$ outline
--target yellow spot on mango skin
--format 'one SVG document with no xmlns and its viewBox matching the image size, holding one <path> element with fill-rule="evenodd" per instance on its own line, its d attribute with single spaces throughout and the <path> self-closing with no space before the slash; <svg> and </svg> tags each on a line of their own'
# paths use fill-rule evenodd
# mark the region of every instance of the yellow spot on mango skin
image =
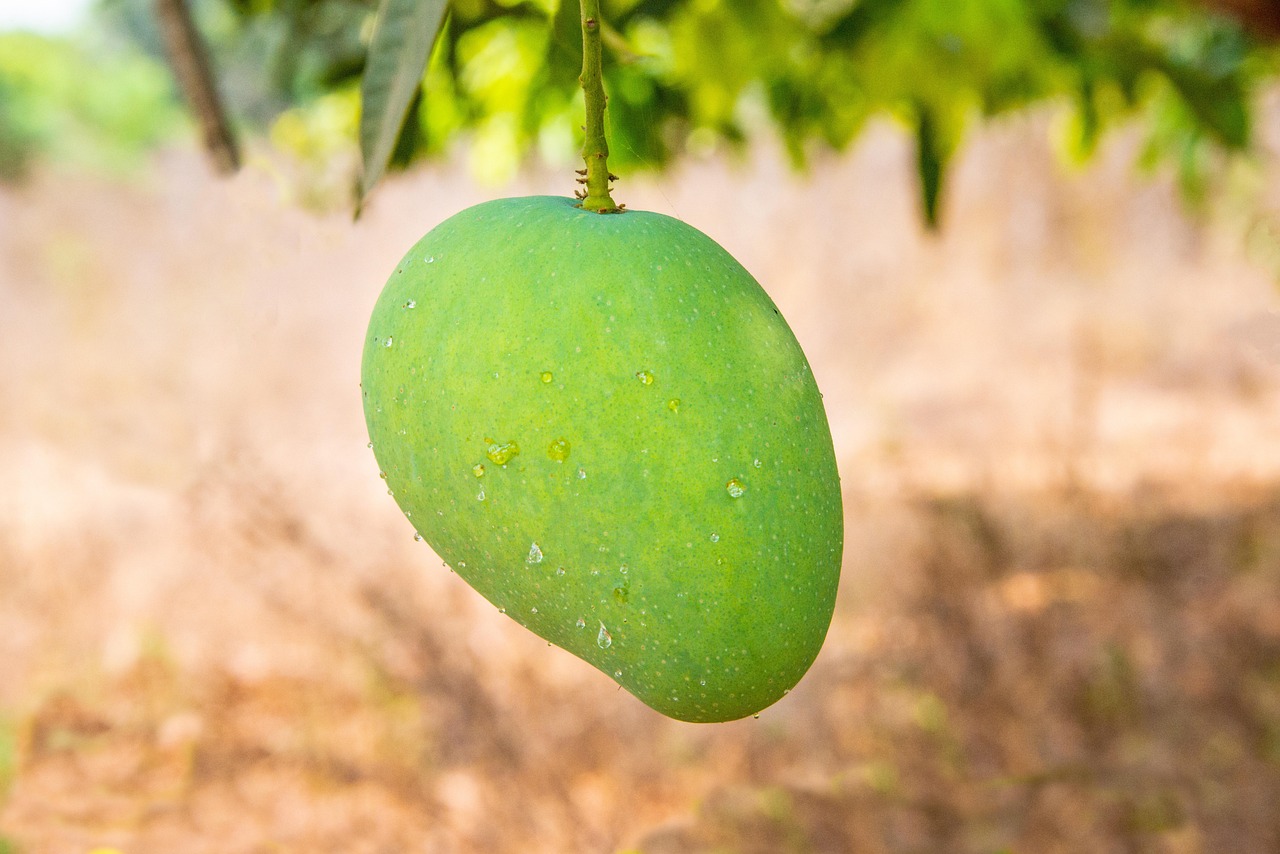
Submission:
<svg viewBox="0 0 1280 854">
<path fill-rule="evenodd" d="M 553 378 L 553 374 L 549 371 L 545 371 L 540 374 L 541 382 L 548 384 L 552 382 Z"/>
<path fill-rule="evenodd" d="M 655 377 L 649 370 L 641 370 L 636 373 L 636 378 L 640 381 L 642 385 L 648 386 L 653 384 Z"/>
</svg>

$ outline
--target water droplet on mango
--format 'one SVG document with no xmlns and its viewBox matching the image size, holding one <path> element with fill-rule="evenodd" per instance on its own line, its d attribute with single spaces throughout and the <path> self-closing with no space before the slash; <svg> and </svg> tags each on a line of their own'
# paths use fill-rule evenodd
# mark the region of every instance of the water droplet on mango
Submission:
<svg viewBox="0 0 1280 854">
<path fill-rule="evenodd" d="M 549 458 L 557 462 L 563 462 L 568 458 L 570 447 L 568 442 L 562 438 L 558 438 L 549 445 L 547 452 Z"/>
<path fill-rule="evenodd" d="M 486 451 L 486 457 L 496 464 L 501 465 L 506 465 L 511 459 L 519 454 L 520 450 L 518 444 L 514 441 L 503 443 L 497 443 L 490 440 L 486 440 L 489 444 Z"/>
</svg>

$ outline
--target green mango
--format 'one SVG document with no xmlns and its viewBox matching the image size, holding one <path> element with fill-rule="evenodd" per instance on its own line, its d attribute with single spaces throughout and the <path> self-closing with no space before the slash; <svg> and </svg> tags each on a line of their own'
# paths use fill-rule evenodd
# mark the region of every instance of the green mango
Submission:
<svg viewBox="0 0 1280 854">
<path fill-rule="evenodd" d="M 392 495 L 422 538 L 479 593 L 525 627 L 600 669 L 649 706 L 680 721 L 711 722 L 742 718 L 772 704 L 798 682 L 820 650 L 832 616 L 842 556 L 843 522 L 839 479 L 826 415 L 808 361 L 775 305 L 749 273 L 712 239 L 677 219 L 638 210 L 606 215 L 583 211 L 570 198 L 531 197 L 497 200 L 466 209 L 424 235 L 393 272 L 373 311 L 361 364 L 364 407 L 373 450 Z"/>
</svg>

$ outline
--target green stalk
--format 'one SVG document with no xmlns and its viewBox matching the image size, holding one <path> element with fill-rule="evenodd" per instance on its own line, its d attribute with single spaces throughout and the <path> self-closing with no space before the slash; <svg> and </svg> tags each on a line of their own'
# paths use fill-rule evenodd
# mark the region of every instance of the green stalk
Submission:
<svg viewBox="0 0 1280 854">
<path fill-rule="evenodd" d="M 583 68 L 580 80 L 584 91 L 586 116 L 584 145 L 582 152 L 586 167 L 579 182 L 585 185 L 585 191 L 578 194 L 583 209 L 603 213 L 615 213 L 623 209 L 612 200 L 609 184 L 613 177 L 607 167 L 608 147 L 605 133 L 604 118 L 607 100 L 602 83 L 602 62 L 600 0 L 580 0 L 583 41 Z"/>
</svg>

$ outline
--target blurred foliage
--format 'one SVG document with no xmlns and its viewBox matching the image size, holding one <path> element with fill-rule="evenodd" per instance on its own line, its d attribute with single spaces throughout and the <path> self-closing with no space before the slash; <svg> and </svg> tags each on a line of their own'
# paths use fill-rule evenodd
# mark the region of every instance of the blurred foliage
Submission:
<svg viewBox="0 0 1280 854">
<path fill-rule="evenodd" d="M 181 126 L 182 114 L 174 95 L 166 67 L 126 45 L 108 40 L 54 38 L 25 33 L 0 33 L 0 180 L 13 181 L 24 177 L 34 159 L 42 153 L 73 165 L 111 172 L 123 171 L 140 162 L 141 155 Z"/>
<path fill-rule="evenodd" d="M 1199 186 L 1213 150 L 1243 150 L 1250 138 L 1250 100 L 1258 82 L 1275 71 L 1275 54 L 1251 39 L 1238 22 L 1195 5 L 1165 0 L 604 0 L 612 162 L 621 168 L 660 167 L 681 152 L 740 147 L 753 138 L 775 135 L 799 167 L 819 148 L 844 149 L 873 116 L 891 115 L 909 128 L 917 141 L 925 214 L 934 218 L 948 162 L 974 120 L 1045 100 L 1070 104 L 1072 117 L 1065 148 L 1076 157 L 1088 156 L 1105 130 L 1138 113 L 1147 127 L 1146 163 L 1173 162 L 1189 191 Z M 455 0 L 424 80 L 425 100 L 407 125 L 402 154 L 441 154 L 459 137 L 470 138 L 472 161 L 491 178 L 507 177 L 530 149 L 557 164 L 572 160 L 581 121 L 578 4 L 544 0 Z M 307 110 L 318 92 L 350 92 L 360 72 L 373 4 L 343 0 L 229 0 L 235 40 L 277 47 L 261 56 L 277 97 Z M 317 99 L 318 109 L 332 111 L 334 102 Z"/>
<path fill-rule="evenodd" d="M 17 734 L 13 722 L 0 710 L 0 807 L 7 800 L 16 775 L 17 765 Z M 0 833 L 0 854 L 19 854 L 19 846 L 4 833 Z M 0 158 L 0 165 L 5 162 Z"/>
<path fill-rule="evenodd" d="M 889 116 L 904 125 L 916 140 L 924 210 L 935 218 L 948 164 L 974 121 L 1039 102 L 1062 103 L 1071 114 L 1062 147 L 1071 157 L 1088 157 L 1106 130 L 1137 115 L 1147 130 L 1143 164 L 1171 163 L 1192 195 L 1200 188 L 1216 152 L 1244 150 L 1250 139 L 1251 95 L 1277 69 L 1275 48 L 1252 38 L 1237 20 L 1184 0 L 604 0 L 612 165 L 619 169 L 660 168 L 681 153 L 740 149 L 751 139 L 777 139 L 798 167 L 807 164 L 818 149 L 846 149 L 872 117 Z M 581 53 L 577 3 L 554 0 L 454 0 L 397 150 L 396 165 L 447 152 L 463 139 L 478 174 L 495 181 L 509 177 L 532 151 L 558 167 L 572 161 L 580 135 L 581 95 L 578 87 Z M 273 128 L 273 139 L 307 159 L 320 160 L 355 142 L 359 82 L 376 11 L 376 0 L 194 0 L 201 28 L 212 44 L 224 91 L 240 121 Z M 157 58 L 160 54 L 148 0 L 101 0 L 98 17 L 108 30 L 127 34 Z M 23 142 L 31 129 L 0 117 L 0 151 Z"/>
<path fill-rule="evenodd" d="M 16 770 L 17 756 L 17 737 L 13 723 L 0 712 L 0 803 L 6 798 L 13 781 Z M 0 847 L 3 843 L 3 837 L 0 835 Z M 0 852 L 4 851 L 2 846 Z"/>
</svg>

